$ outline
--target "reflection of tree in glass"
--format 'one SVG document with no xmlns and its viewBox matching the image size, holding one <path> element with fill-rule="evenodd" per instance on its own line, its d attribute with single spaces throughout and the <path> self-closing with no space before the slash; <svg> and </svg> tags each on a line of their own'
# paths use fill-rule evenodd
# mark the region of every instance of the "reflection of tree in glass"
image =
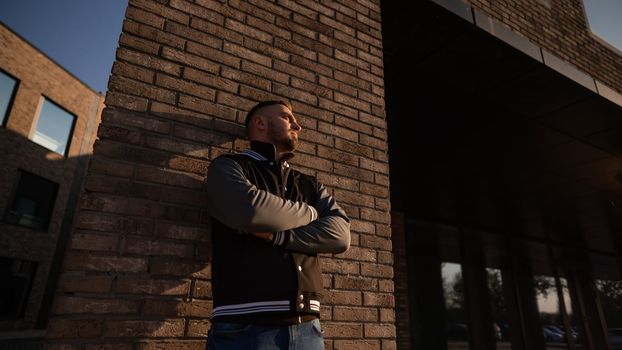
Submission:
<svg viewBox="0 0 622 350">
<path fill-rule="evenodd" d="M 596 286 L 598 290 L 602 307 L 609 328 L 622 328 L 622 281 L 618 280 L 596 280 Z"/>
<path fill-rule="evenodd" d="M 444 292 L 447 330 L 447 340 L 463 341 L 468 338 L 468 331 L 465 308 L 464 285 L 460 265 L 453 263 L 441 263 L 442 277 L 442 283 Z"/>
<path fill-rule="evenodd" d="M 540 317 L 543 325 L 554 325 L 558 326 L 564 323 L 561 312 L 563 299 L 559 298 L 556 282 L 554 277 L 548 276 L 534 276 L 534 285 L 536 297 L 540 296 L 543 298 L 538 300 L 538 306 L 540 313 Z M 563 289 L 567 287 L 565 279 L 559 279 Z M 569 295 L 564 297 L 569 298 Z M 571 310 L 567 310 L 569 313 Z"/>
<path fill-rule="evenodd" d="M 457 323 L 466 323 L 465 304 L 465 287 L 463 278 L 461 272 L 450 273 L 452 267 L 443 265 L 443 286 L 445 294 L 446 308 L 448 323 L 450 325 Z M 490 301 L 496 330 L 495 336 L 497 340 L 504 340 L 509 338 L 509 329 L 502 285 L 501 271 L 496 269 L 490 269 L 486 269 Z"/>
<path fill-rule="evenodd" d="M 499 270 L 491 269 L 487 269 L 487 277 L 489 294 L 491 306 L 493 314 L 494 321 L 499 325 L 504 325 L 507 312 L 506 312 L 504 296 L 502 286 L 501 272 Z"/>
<path fill-rule="evenodd" d="M 441 268 L 443 272 L 442 277 L 443 288 L 445 293 L 445 301 L 447 309 L 456 309 L 464 307 L 465 302 L 464 295 L 464 284 L 460 268 L 450 276 L 450 271 L 455 269 L 454 264 L 450 263 L 442 263 Z"/>
<path fill-rule="evenodd" d="M 534 276 L 534 284 L 536 295 L 540 294 L 544 299 L 548 298 L 549 294 L 556 291 L 555 281 L 554 278 L 545 276 Z"/>
<path fill-rule="evenodd" d="M 465 304 L 464 291 L 464 283 L 461 272 L 457 272 L 454 277 L 454 281 L 451 292 L 451 306 L 454 308 L 463 308 Z"/>
</svg>

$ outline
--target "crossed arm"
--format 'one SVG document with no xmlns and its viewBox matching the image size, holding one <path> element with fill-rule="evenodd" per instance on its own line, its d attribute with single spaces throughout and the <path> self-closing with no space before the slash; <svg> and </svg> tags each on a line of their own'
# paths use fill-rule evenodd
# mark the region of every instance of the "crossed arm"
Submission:
<svg viewBox="0 0 622 350">
<path fill-rule="evenodd" d="M 210 214 L 224 224 L 241 232 L 255 234 L 264 238 L 271 237 L 271 243 L 293 251 L 310 254 L 325 253 L 339 253 L 348 249 L 350 241 L 349 219 L 322 184 L 318 186 L 319 198 L 315 208 L 303 202 L 296 202 L 282 198 L 264 190 L 259 189 L 248 181 L 238 163 L 232 159 L 225 157 L 219 157 L 212 162 L 209 169 L 206 182 L 208 197 L 208 207 Z"/>
</svg>

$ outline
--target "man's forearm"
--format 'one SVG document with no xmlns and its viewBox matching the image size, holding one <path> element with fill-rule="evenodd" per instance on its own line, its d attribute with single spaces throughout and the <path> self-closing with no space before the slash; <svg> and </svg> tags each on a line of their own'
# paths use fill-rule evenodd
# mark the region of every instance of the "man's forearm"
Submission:
<svg viewBox="0 0 622 350">
<path fill-rule="evenodd" d="M 317 218 L 318 214 L 315 208 L 302 202 L 296 202 L 285 199 L 258 188 L 250 183 L 245 177 L 239 165 L 232 159 L 221 157 L 213 161 L 210 167 L 206 181 L 208 197 L 208 208 L 211 215 L 226 225 L 243 232 L 273 232 L 282 231 L 306 225 Z"/>
<path fill-rule="evenodd" d="M 350 225 L 349 220 L 344 210 L 340 207 L 322 184 L 317 183 L 318 199 L 315 207 L 320 216 L 317 220 L 310 222 L 309 224 L 281 232 L 276 232 L 272 242 L 275 244 L 281 245 L 286 249 L 303 253 L 311 254 L 326 253 L 340 253 L 345 251 L 349 248 L 350 242 Z"/>
<path fill-rule="evenodd" d="M 331 253 L 340 253 L 345 251 L 349 248 L 350 242 L 350 223 L 343 217 L 336 215 L 334 216 L 328 216 L 318 219 L 307 225 L 289 230 L 273 233 L 271 241 L 272 244 L 281 246 L 287 250 L 308 254 Z M 261 237 L 266 238 L 269 236 L 257 234 Z"/>
</svg>

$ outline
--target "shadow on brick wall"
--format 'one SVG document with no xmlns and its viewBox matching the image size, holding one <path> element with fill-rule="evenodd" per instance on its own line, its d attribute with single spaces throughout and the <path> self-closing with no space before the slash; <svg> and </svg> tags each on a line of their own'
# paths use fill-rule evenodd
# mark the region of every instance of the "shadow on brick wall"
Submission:
<svg viewBox="0 0 622 350">
<path fill-rule="evenodd" d="M 20 134 L 6 128 L 0 128 L 0 152 L 3 156 L 1 172 L 3 180 L 3 191 L 0 197 L 0 213 L 2 220 L 0 227 L 0 256 L 8 260 L 17 272 L 11 273 L 3 272 L 0 282 L 5 298 L 16 297 L 16 299 L 3 299 L 3 317 L 0 323 L 0 349 L 32 348 L 40 345 L 48 319 L 65 251 L 68 244 L 75 212 L 88 162 L 90 158 L 89 154 L 73 157 L 66 157 L 48 150 Z M 34 195 L 31 188 L 23 188 L 32 192 L 18 192 L 18 186 L 22 173 L 34 175 L 54 184 L 58 185 L 48 223 L 40 226 L 39 217 L 43 198 L 33 198 L 35 214 L 18 208 L 14 203 Z M 72 141 L 80 144 L 76 148 L 82 148 L 81 153 L 88 153 L 89 145 L 79 136 Z M 27 266 L 32 266 L 32 274 L 22 267 L 24 261 L 29 262 Z M 13 303 L 17 303 L 15 310 L 11 310 Z"/>
<path fill-rule="evenodd" d="M 48 341 L 56 347 L 67 344 L 80 349 L 89 344 L 137 344 L 140 350 L 163 346 L 203 349 L 211 312 L 210 227 L 206 207 L 204 181 L 209 160 L 224 152 L 245 146 L 243 127 L 234 123 L 188 115 L 160 114 L 154 116 L 108 108 L 104 112 L 103 119 L 80 197 L 78 209 L 62 270 L 47 332 Z"/>
</svg>

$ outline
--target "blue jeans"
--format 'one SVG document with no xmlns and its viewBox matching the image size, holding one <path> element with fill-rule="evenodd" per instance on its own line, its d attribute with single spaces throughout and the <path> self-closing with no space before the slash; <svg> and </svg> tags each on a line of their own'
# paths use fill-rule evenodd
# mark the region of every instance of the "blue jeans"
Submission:
<svg viewBox="0 0 622 350">
<path fill-rule="evenodd" d="M 319 319 L 315 319 L 304 323 L 287 326 L 266 326 L 246 324 L 228 323 L 213 323 L 209 331 L 206 350 L 320 350 L 324 350 L 324 340 Z"/>
</svg>

